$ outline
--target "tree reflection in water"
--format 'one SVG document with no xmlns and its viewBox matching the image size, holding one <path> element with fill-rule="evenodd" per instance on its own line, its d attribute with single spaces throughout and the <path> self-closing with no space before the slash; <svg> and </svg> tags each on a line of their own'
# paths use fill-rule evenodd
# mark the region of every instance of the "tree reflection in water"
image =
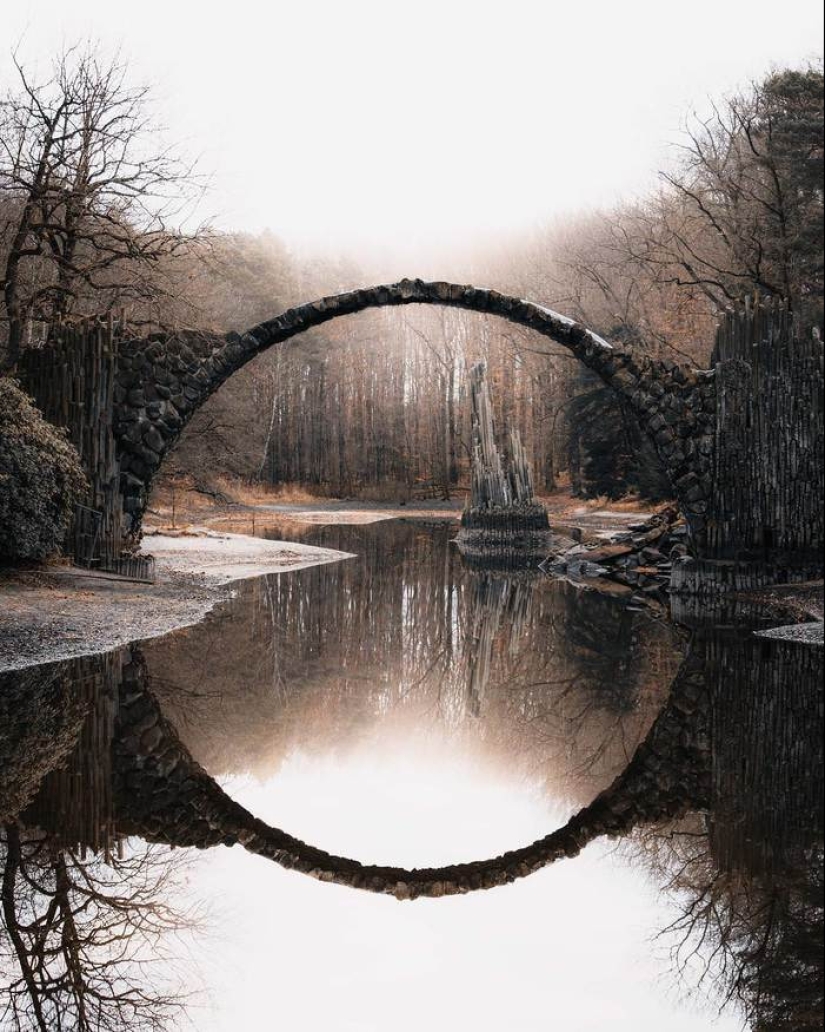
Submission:
<svg viewBox="0 0 825 1032">
<path fill-rule="evenodd" d="M 198 916 L 194 907 L 177 908 L 169 902 L 178 892 L 186 857 L 162 847 L 122 839 L 113 795 L 112 764 L 116 709 L 120 701 L 123 652 L 74 660 L 0 676 L 0 753 L 4 759 L 0 784 L 0 855 L 3 934 L 0 938 L 0 1028 L 46 1032 L 168 1028 L 184 1009 L 188 991 L 175 973 L 172 944 L 176 933 L 195 929 Z"/>
<path fill-rule="evenodd" d="M 79 850 L 56 846 L 52 837 L 17 823 L 6 823 L 0 834 L 0 865 L 2 869 L 2 910 L 4 935 L 0 939 L 0 1027 L 41 1032 L 155 1030 L 170 1027 L 185 1006 L 188 993 L 183 982 L 176 979 L 170 934 L 192 928 L 194 914 L 180 912 L 168 903 L 183 861 L 162 847 L 129 847 L 118 855 L 84 857 Z"/>
<path fill-rule="evenodd" d="M 570 803 L 584 803 L 621 771 L 660 709 L 679 664 L 681 643 L 668 625 L 606 597 L 528 572 L 506 574 L 466 570 L 451 540 L 453 528 L 384 523 L 376 526 L 314 528 L 308 542 L 357 553 L 356 559 L 244 584 L 234 604 L 180 636 L 147 644 L 145 651 L 163 707 L 198 760 L 213 774 L 248 772 L 265 778 L 296 748 L 342 750 L 363 741 L 365 734 L 405 735 L 412 726 L 471 738 L 477 747 L 549 780 L 557 794 L 561 780 Z"/>
<path fill-rule="evenodd" d="M 550 792 L 580 805 L 618 776 L 608 816 L 632 863 L 645 863 L 672 895 L 676 915 L 665 933 L 677 969 L 710 983 L 723 1000 L 736 1000 L 757 1032 L 817 1029 L 822 1023 L 822 841 L 821 651 L 714 629 L 694 631 L 681 667 L 672 629 L 620 602 L 545 579 L 464 571 L 441 531 L 393 526 L 319 531 L 321 543 L 359 553 L 359 559 L 244 584 L 236 601 L 197 627 L 136 652 L 8 677 L 0 685 L 0 731 L 5 1001 L 9 1028 L 161 1028 L 182 1002 L 168 984 L 169 966 L 160 943 L 182 920 L 165 901 L 175 868 L 166 849 L 116 848 L 123 835 L 139 832 L 173 843 L 188 812 L 203 846 L 238 840 L 221 825 L 219 790 L 189 752 L 214 775 L 249 771 L 268 777 L 293 750 L 347 750 L 372 727 L 397 735 L 435 723 L 513 766 L 541 771 Z M 214 792 L 202 812 L 193 785 Z"/>
<path fill-rule="evenodd" d="M 823 793 L 822 690 L 822 650 L 779 641 L 757 641 L 747 633 L 699 631 L 691 647 L 702 656 L 707 682 L 706 709 L 711 773 L 711 796 L 706 810 L 668 827 L 653 826 L 640 834 L 641 848 L 673 897 L 678 913 L 662 937 L 671 944 L 675 967 L 686 977 L 711 982 L 716 994 L 740 1005 L 755 1032 L 807 1032 L 823 1028 Z"/>
</svg>

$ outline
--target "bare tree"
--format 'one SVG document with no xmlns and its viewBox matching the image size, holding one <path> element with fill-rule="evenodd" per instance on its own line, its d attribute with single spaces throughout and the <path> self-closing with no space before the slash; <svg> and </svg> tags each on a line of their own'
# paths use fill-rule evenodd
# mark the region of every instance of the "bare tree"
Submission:
<svg viewBox="0 0 825 1032">
<path fill-rule="evenodd" d="M 823 78 L 821 69 L 774 72 L 744 93 L 713 106 L 711 116 L 704 119 L 695 118 L 687 125 L 682 164 L 675 172 L 662 174 L 666 187 L 654 202 L 637 208 L 628 223 L 619 226 L 624 256 L 648 270 L 654 282 L 702 292 L 717 307 L 722 307 L 754 290 L 799 302 L 821 301 L 823 286 Z"/>
<path fill-rule="evenodd" d="M 823 1001 L 823 894 L 821 845 L 797 854 L 791 864 L 755 878 L 744 869 L 725 870 L 714 853 L 704 816 L 693 814 L 672 825 L 654 825 L 636 834 L 635 842 L 676 908 L 673 920 L 659 933 L 659 939 L 668 944 L 677 977 L 687 988 L 711 990 L 724 1007 L 734 1004 L 755 1032 L 814 1032 L 822 1027 Z"/>
<path fill-rule="evenodd" d="M 48 321 L 71 314 L 99 313 L 135 301 L 148 306 L 162 298 L 166 288 L 156 270 L 170 257 L 184 252 L 194 239 L 180 230 L 196 181 L 192 168 L 161 143 L 148 113 L 148 88 L 129 84 L 127 65 L 118 58 L 103 61 L 92 48 L 63 50 L 45 82 L 35 82 L 15 56 L 20 88 L 0 101 L 0 279 L 6 335 L 6 364 L 14 366 L 24 345 L 29 321 Z"/>
<path fill-rule="evenodd" d="M 45 834 L 28 832 L 16 824 L 5 824 L 0 841 L 2 920 L 0 942 L 0 1021 L 4 1028 L 42 1032 L 120 1032 L 124 1029 L 159 1031 L 170 1026 L 185 1004 L 185 992 L 168 984 L 168 973 L 160 965 L 169 961 L 168 934 L 184 928 L 191 917 L 173 911 L 163 898 L 180 863 L 170 860 L 168 851 L 153 847 L 105 862 L 97 858 L 84 859 L 73 850 L 56 847 Z"/>
</svg>

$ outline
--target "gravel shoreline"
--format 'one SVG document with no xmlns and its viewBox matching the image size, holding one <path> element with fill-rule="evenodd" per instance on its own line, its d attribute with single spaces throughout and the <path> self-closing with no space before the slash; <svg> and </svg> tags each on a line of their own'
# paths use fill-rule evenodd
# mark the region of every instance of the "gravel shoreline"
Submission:
<svg viewBox="0 0 825 1032">
<path fill-rule="evenodd" d="M 0 672 L 87 655 L 104 653 L 134 641 L 158 637 L 201 621 L 212 608 L 231 595 L 230 584 L 242 579 L 302 568 L 352 557 L 347 553 L 294 543 L 203 531 L 184 537 L 151 534 L 144 540 L 144 550 L 156 557 L 157 583 L 145 584 L 63 565 L 8 572 L 0 582 Z"/>
<path fill-rule="evenodd" d="M 822 647 L 825 643 L 823 632 L 824 626 L 822 620 L 808 623 L 787 625 L 764 631 L 756 632 L 758 637 L 810 645 Z"/>
</svg>

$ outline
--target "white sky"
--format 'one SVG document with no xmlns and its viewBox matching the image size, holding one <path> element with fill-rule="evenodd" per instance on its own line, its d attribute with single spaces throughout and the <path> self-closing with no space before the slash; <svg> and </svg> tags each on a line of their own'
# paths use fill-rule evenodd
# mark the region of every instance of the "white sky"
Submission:
<svg viewBox="0 0 825 1032">
<path fill-rule="evenodd" d="M 223 227 L 275 231 L 292 247 L 400 254 L 496 239 L 551 216 L 609 202 L 649 187 L 687 110 L 764 73 L 769 66 L 815 58 L 821 48 L 823 18 L 820 0 L 729 0 L 698 0 L 678 5 L 652 0 L 571 0 L 567 3 L 475 0 L 292 0 L 285 2 L 146 0 L 137 5 L 98 0 L 2 0 L 0 83 L 11 77 L 10 49 L 19 41 L 25 62 L 43 61 L 64 41 L 90 36 L 113 48 L 120 44 L 139 81 L 153 81 L 162 118 L 169 129 L 214 175 L 206 207 Z"/>
</svg>

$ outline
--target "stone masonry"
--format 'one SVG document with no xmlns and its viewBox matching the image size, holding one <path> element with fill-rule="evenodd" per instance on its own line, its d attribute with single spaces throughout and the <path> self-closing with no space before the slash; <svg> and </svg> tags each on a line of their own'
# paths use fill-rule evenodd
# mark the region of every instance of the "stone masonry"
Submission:
<svg viewBox="0 0 825 1032">
<path fill-rule="evenodd" d="M 696 555 L 704 552 L 711 489 L 716 399 L 712 374 L 629 354 L 615 347 L 575 321 L 532 302 L 473 286 L 405 279 L 399 283 L 352 291 L 296 307 L 243 333 L 220 336 L 189 332 L 120 342 L 114 425 L 122 472 L 122 489 L 129 533 L 137 539 L 152 482 L 168 452 L 193 414 L 228 378 L 256 356 L 334 318 L 377 307 L 416 304 L 435 304 L 495 315 L 538 332 L 566 348 L 626 399 L 642 427 L 653 441 L 687 521 Z"/>
<path fill-rule="evenodd" d="M 265 823 L 232 799 L 191 756 L 151 693 L 151 680 L 139 649 L 132 647 L 130 660 L 124 664 L 113 756 L 114 795 L 117 832 L 175 846 L 202 848 L 240 844 L 248 851 L 316 879 L 404 899 L 462 894 L 503 885 L 527 876 L 555 862 L 576 856 L 587 844 L 603 836 L 618 837 L 645 823 L 676 819 L 690 810 L 707 807 L 710 791 L 710 757 L 703 715 L 706 699 L 706 681 L 701 653 L 689 652 L 673 684 L 668 702 L 621 776 L 562 827 L 531 844 L 492 858 L 436 868 L 409 869 L 367 864 L 345 857 L 332 855 Z"/>
</svg>

